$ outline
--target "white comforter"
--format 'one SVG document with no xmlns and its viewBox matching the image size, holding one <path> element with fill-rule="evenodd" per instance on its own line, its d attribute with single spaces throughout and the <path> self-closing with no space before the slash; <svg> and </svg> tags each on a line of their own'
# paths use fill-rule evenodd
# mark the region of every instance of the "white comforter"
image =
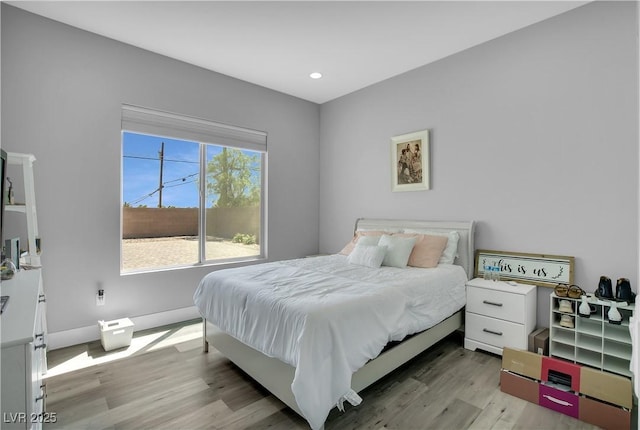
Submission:
<svg viewBox="0 0 640 430">
<path fill-rule="evenodd" d="M 442 264 L 432 269 L 382 267 L 375 269 L 348 264 L 344 255 L 329 256 L 283 261 L 213 272 L 204 277 L 194 295 L 194 301 L 202 316 L 237 339 L 271 357 L 275 357 L 295 367 L 295 376 L 291 387 L 299 408 L 313 429 L 321 428 L 331 408 L 353 393 L 350 387 L 352 374 L 369 360 L 376 357 L 387 343 L 433 326 L 464 307 L 466 274 L 460 266 Z"/>
</svg>

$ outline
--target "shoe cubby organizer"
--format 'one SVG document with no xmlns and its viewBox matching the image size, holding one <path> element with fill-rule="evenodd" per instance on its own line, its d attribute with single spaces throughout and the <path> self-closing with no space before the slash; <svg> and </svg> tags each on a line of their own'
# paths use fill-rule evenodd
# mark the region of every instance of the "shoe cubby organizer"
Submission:
<svg viewBox="0 0 640 430">
<path fill-rule="evenodd" d="M 573 299 L 565 297 L 558 297 L 553 292 L 550 296 L 550 356 L 560 358 L 592 367 L 601 370 L 631 377 L 630 365 L 632 350 L 632 343 L 629 328 L 629 318 L 634 315 L 635 304 L 624 305 L 606 300 L 599 300 L 594 297 L 589 300 L 592 312 L 588 318 L 579 315 L 578 309 L 581 303 L 581 299 Z M 607 316 L 613 302 L 623 318 L 619 325 L 609 322 Z"/>
</svg>

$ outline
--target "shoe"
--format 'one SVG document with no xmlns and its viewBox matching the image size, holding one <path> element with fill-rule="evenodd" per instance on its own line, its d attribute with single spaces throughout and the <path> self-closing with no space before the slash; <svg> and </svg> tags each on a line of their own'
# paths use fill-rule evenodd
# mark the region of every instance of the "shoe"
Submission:
<svg viewBox="0 0 640 430">
<path fill-rule="evenodd" d="M 619 325 L 620 325 L 622 321 L 622 317 L 618 310 L 617 309 L 617 304 L 614 302 L 612 302 L 610 307 L 607 313 L 608 322 L 612 324 Z"/>
<path fill-rule="evenodd" d="M 578 286 L 576 285 L 571 285 L 567 291 L 567 295 L 569 298 L 578 299 L 586 293 Z"/>
<path fill-rule="evenodd" d="M 590 315 L 596 311 L 595 306 L 590 305 L 588 299 L 589 301 L 589 297 L 587 295 L 583 295 L 581 299 L 581 303 L 578 308 L 578 312 L 579 316 L 586 318 L 590 318 Z"/>
<path fill-rule="evenodd" d="M 566 328 L 574 328 L 574 324 L 573 317 L 565 314 L 566 315 L 561 315 L 561 319 L 560 320 L 559 325 Z"/>
<path fill-rule="evenodd" d="M 617 280 L 616 289 L 616 297 L 615 295 L 616 300 L 630 303 L 634 303 L 636 294 L 631 290 L 630 281 L 626 278 L 621 278 Z"/>
<path fill-rule="evenodd" d="M 560 300 L 559 302 L 559 306 L 558 308 L 559 312 L 573 314 L 573 310 L 571 302 L 568 300 Z"/>
<path fill-rule="evenodd" d="M 615 297 L 613 295 L 611 279 L 605 276 L 601 276 L 600 279 L 597 290 L 595 292 L 596 297 L 600 299 L 606 299 L 611 300 Z"/>
<path fill-rule="evenodd" d="M 568 293 L 569 286 L 566 284 L 558 284 L 554 289 L 555 295 L 558 297 L 567 297 Z"/>
<path fill-rule="evenodd" d="M 577 299 L 586 293 L 577 285 L 557 284 L 554 290 L 556 297 L 567 297 Z"/>
</svg>

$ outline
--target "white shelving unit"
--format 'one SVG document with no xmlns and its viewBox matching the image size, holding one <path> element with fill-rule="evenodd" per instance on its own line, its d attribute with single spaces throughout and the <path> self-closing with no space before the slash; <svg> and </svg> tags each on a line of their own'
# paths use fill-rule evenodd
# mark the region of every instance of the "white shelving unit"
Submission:
<svg viewBox="0 0 640 430">
<path fill-rule="evenodd" d="M 595 310 L 588 318 L 579 316 L 578 310 L 581 300 L 559 297 L 552 293 L 550 297 L 550 355 L 586 365 L 597 369 L 631 377 L 630 364 L 632 352 L 632 342 L 629 327 L 629 318 L 634 315 L 635 305 L 617 306 L 622 318 L 622 322 L 619 326 L 608 322 L 607 315 L 612 303 L 605 300 L 598 300 L 591 303 Z M 573 318 L 574 328 L 568 328 L 560 325 L 561 315 L 569 315 Z M 559 307 L 560 300 L 569 300 L 572 308 L 572 313 L 560 312 Z"/>
<path fill-rule="evenodd" d="M 25 263 L 32 266 L 41 266 L 40 256 L 37 251 L 36 240 L 39 236 L 37 218 L 33 169 L 33 164 L 36 160 L 35 155 L 9 152 L 7 161 L 8 165 L 16 165 L 21 166 L 23 175 L 24 195 L 25 200 L 23 204 L 10 204 L 5 206 L 5 211 L 24 213 L 26 217 L 27 227 L 28 249 L 28 253 L 25 259 Z"/>
</svg>

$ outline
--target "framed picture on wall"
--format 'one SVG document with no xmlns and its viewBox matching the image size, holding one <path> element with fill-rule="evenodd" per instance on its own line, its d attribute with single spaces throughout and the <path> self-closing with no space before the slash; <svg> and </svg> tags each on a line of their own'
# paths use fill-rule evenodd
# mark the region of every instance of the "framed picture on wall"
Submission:
<svg viewBox="0 0 640 430">
<path fill-rule="evenodd" d="M 392 137 L 391 140 L 391 169 L 392 191 L 396 192 L 401 191 L 418 191 L 430 189 L 430 170 L 429 130 L 425 130 Z"/>
</svg>

